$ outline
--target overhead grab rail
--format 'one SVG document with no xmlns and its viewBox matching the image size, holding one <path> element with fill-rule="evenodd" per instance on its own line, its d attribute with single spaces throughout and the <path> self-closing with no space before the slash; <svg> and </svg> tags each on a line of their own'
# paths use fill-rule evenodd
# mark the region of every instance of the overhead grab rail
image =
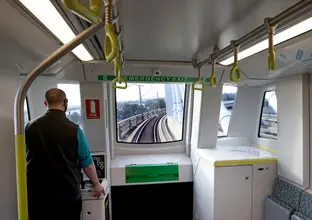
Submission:
<svg viewBox="0 0 312 220">
<path fill-rule="evenodd" d="M 296 4 L 274 17 L 269 20 L 269 25 L 272 26 L 279 24 L 279 28 L 282 29 L 282 28 L 287 26 L 290 22 L 290 21 L 298 19 L 299 15 L 303 17 L 309 13 L 311 13 L 311 10 L 312 0 L 302 0 Z M 238 45 L 250 44 L 256 41 L 265 37 L 268 33 L 266 24 L 263 24 L 234 42 Z M 233 53 L 232 45 L 228 45 L 228 46 L 217 52 L 214 55 L 220 60 L 227 57 Z M 212 58 L 208 56 L 208 58 L 197 64 L 197 66 L 201 68 L 204 65 L 212 62 Z"/>
<path fill-rule="evenodd" d="M 95 23 L 100 21 L 101 12 L 102 4 L 102 0 L 90 0 L 90 7 L 85 6 L 84 4 L 79 1 L 81 0 L 62 0 L 64 5 L 69 9 L 75 14 L 91 23 Z"/>
<path fill-rule="evenodd" d="M 234 57 L 234 61 L 233 66 L 230 73 L 230 80 L 233 82 L 239 82 L 240 80 L 240 70 L 238 66 L 238 57 L 239 45 L 235 45 L 235 41 L 231 41 L 231 44 L 233 48 Z M 236 74 L 236 76 L 233 75 Z"/>
<path fill-rule="evenodd" d="M 26 94 L 29 88 L 35 79 L 43 72 L 64 56 L 69 53 L 79 45 L 92 36 L 98 31 L 104 27 L 105 22 L 99 21 L 88 28 L 79 34 L 72 40 L 58 49 L 37 66 L 31 73 L 27 75 L 25 80 L 20 86 L 17 92 L 15 97 L 14 108 L 14 121 L 15 143 L 16 172 L 17 192 L 18 220 L 28 220 L 28 202 L 26 174 L 26 163 L 24 127 L 24 105 Z"/>
<path fill-rule="evenodd" d="M 276 60 L 274 44 L 274 37 L 277 26 L 278 25 L 271 25 L 270 22 L 270 18 L 265 18 L 264 22 L 267 28 L 268 36 L 268 45 L 269 43 L 268 52 L 268 69 L 270 70 L 274 70 L 276 65 Z"/>
</svg>

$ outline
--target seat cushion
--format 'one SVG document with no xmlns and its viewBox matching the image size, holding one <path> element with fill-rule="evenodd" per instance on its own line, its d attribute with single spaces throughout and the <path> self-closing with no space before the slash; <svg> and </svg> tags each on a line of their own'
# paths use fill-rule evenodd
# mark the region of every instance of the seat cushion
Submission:
<svg viewBox="0 0 312 220">
<path fill-rule="evenodd" d="M 289 220 L 294 209 L 293 209 L 279 201 L 273 197 L 267 197 L 264 202 L 264 220 Z"/>
<path fill-rule="evenodd" d="M 272 197 L 276 198 L 279 201 L 296 210 L 300 209 L 299 208 L 301 196 L 303 192 L 303 189 L 301 189 L 289 183 L 278 178 L 277 178 L 275 183 L 273 189 Z"/>
<path fill-rule="evenodd" d="M 306 192 L 304 192 L 302 196 L 300 205 L 299 210 L 299 212 L 303 214 L 305 216 L 311 219 L 312 219 L 312 194 L 310 194 Z"/>
</svg>

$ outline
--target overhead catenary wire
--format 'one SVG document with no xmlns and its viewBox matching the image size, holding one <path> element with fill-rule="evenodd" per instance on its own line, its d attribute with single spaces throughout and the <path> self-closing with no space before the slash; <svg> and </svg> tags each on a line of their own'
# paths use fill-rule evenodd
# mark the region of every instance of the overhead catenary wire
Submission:
<svg viewBox="0 0 312 220">
<path fill-rule="evenodd" d="M 294 19 L 298 19 L 298 17 L 302 17 L 308 13 L 311 13 L 312 0 L 303 0 L 289 8 L 284 11 L 271 19 L 270 20 L 269 24 L 273 26 L 278 25 L 279 23 L 278 29 L 282 29 L 283 27 L 287 26 L 287 23 Z M 252 31 L 237 40 L 235 40 L 235 45 L 243 45 L 247 43 L 248 42 L 250 43 L 255 41 L 266 36 L 267 36 L 267 27 L 264 23 Z M 218 57 L 219 60 L 225 57 L 230 55 L 233 51 L 233 48 L 231 44 L 219 51 L 214 54 L 215 57 Z M 202 61 L 197 64 L 198 67 L 201 67 L 206 64 L 212 62 L 212 58 L 208 56 L 208 58 Z M 281 26 L 280 23 L 281 23 L 283 24 Z"/>
</svg>

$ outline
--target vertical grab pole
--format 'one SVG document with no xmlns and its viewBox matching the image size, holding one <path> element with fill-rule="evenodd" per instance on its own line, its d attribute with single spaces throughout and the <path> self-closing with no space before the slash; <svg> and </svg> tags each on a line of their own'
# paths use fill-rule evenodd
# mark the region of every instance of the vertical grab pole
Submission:
<svg viewBox="0 0 312 220">
<path fill-rule="evenodd" d="M 79 34 L 72 40 L 58 49 L 48 57 L 41 63 L 27 76 L 25 80 L 20 86 L 17 92 L 15 97 L 14 110 L 14 119 L 15 141 L 16 172 L 17 192 L 18 216 L 18 220 L 28 220 L 28 200 L 27 191 L 26 168 L 25 148 L 24 125 L 24 112 L 23 108 L 26 94 L 33 81 L 45 70 L 68 53 L 87 39 L 95 34 L 95 33 L 105 26 L 105 21 L 101 21 L 95 24 L 94 24 Z"/>
</svg>

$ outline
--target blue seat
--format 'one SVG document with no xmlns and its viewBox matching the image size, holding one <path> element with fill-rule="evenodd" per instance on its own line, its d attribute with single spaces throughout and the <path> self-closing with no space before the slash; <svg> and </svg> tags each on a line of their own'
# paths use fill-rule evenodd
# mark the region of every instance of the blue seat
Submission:
<svg viewBox="0 0 312 220">
<path fill-rule="evenodd" d="M 273 189 L 272 197 L 276 198 L 279 201 L 289 207 L 295 210 L 298 210 L 300 205 L 301 197 L 301 196 L 304 191 L 304 190 L 297 187 L 289 183 L 278 178 L 277 178 L 275 183 Z"/>
<path fill-rule="evenodd" d="M 289 183 L 278 178 L 277 178 L 274 185 L 272 195 L 266 198 L 264 202 L 264 220 L 290 220 L 293 213 L 299 209 L 301 194 L 303 193 L 303 189 L 298 188 L 295 186 Z"/>
<path fill-rule="evenodd" d="M 292 220 L 308 220 L 312 219 L 312 194 L 310 194 L 307 192 L 303 192 L 302 197 L 301 195 L 301 200 L 299 208 L 299 211 L 295 212 L 293 216 L 292 215 Z"/>
</svg>

